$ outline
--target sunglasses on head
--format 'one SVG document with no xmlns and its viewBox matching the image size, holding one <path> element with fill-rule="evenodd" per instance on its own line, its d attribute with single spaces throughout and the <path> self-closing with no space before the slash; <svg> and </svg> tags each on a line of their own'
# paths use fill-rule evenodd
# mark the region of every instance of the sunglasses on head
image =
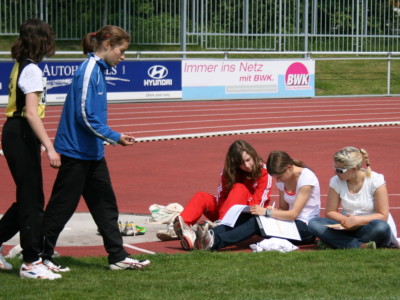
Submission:
<svg viewBox="0 0 400 300">
<path fill-rule="evenodd" d="M 338 168 L 334 167 L 336 173 L 343 174 L 349 170 L 350 169 L 346 169 Z"/>
</svg>

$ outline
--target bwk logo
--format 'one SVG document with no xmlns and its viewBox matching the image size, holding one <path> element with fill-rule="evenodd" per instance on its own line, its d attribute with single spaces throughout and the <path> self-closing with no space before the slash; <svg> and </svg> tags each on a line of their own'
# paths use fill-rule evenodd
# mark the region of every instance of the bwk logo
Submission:
<svg viewBox="0 0 400 300">
<path fill-rule="evenodd" d="M 149 77 L 153 78 L 154 79 L 161 79 L 165 78 L 168 74 L 168 69 L 165 67 L 161 65 L 156 65 L 154 66 L 153 66 L 148 69 L 148 73 Z"/>
<path fill-rule="evenodd" d="M 148 69 L 148 76 L 153 79 L 148 79 L 144 80 L 144 86 L 171 86 L 174 84 L 173 83 L 172 79 L 164 79 L 168 74 L 168 69 L 165 67 L 161 65 L 154 65 Z"/>
<path fill-rule="evenodd" d="M 308 70 L 305 65 L 299 62 L 297 62 L 290 65 L 287 70 L 285 76 L 286 89 L 310 89 L 310 76 Z"/>
</svg>

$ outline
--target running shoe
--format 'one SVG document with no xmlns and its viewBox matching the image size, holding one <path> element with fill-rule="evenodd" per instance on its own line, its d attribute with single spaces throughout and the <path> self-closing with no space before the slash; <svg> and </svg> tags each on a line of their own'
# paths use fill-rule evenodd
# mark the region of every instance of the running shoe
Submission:
<svg viewBox="0 0 400 300">
<path fill-rule="evenodd" d="M 361 248 L 370 249 L 375 249 L 377 248 L 376 243 L 375 241 L 371 241 L 362 245 L 365 246 Z"/>
<path fill-rule="evenodd" d="M 140 227 L 142 226 L 135 225 L 136 231 L 136 235 L 144 235 L 146 233 L 147 229 L 144 227 Z"/>
<path fill-rule="evenodd" d="M 118 224 L 119 230 L 121 234 L 123 233 L 125 228 L 121 221 L 119 219 Z"/>
<path fill-rule="evenodd" d="M 43 265 L 48 269 L 53 272 L 59 273 L 60 272 L 69 272 L 70 270 L 70 268 L 68 267 L 63 267 L 52 258 L 51 257 L 49 258 L 43 258 Z"/>
<path fill-rule="evenodd" d="M 5 270 L 12 270 L 13 268 L 11 264 L 7 262 L 3 256 L 2 255 L 2 247 L 0 247 L 0 269 Z"/>
<path fill-rule="evenodd" d="M 210 224 L 208 223 L 204 223 L 199 226 L 198 226 L 196 235 L 196 248 L 198 249 L 209 250 L 212 248 L 214 241 L 214 233 L 213 231 L 208 228 L 210 228 Z"/>
<path fill-rule="evenodd" d="M 184 250 L 188 250 L 187 251 L 196 249 L 195 245 L 196 241 L 196 231 L 189 227 L 182 229 L 181 245 Z"/>
<path fill-rule="evenodd" d="M 152 263 L 148 260 L 138 260 L 133 258 L 127 257 L 125 259 L 119 262 L 111 264 L 109 266 L 111 270 L 116 270 L 135 269 L 142 269 L 150 265 Z"/>
<path fill-rule="evenodd" d="M 159 230 L 156 234 L 156 236 L 162 241 L 178 240 L 178 237 L 175 232 L 173 227 L 173 223 L 172 222 L 168 224 L 165 230 Z"/>
<path fill-rule="evenodd" d="M 179 240 L 180 239 L 182 238 L 182 232 L 183 228 L 187 228 L 188 227 L 181 216 L 177 216 L 173 222 L 173 228 Z"/>
<path fill-rule="evenodd" d="M 136 229 L 136 225 L 131 221 L 126 221 L 125 224 L 123 232 L 123 235 L 128 236 L 132 236 L 136 235 L 137 230 Z"/>
<path fill-rule="evenodd" d="M 182 248 L 185 250 L 191 250 L 195 249 L 196 233 L 191 227 L 186 224 L 181 216 L 177 216 L 174 221 L 173 224 L 173 228 L 179 240 L 180 238 Z"/>
<path fill-rule="evenodd" d="M 20 270 L 20 277 L 22 278 L 39 279 L 43 279 L 52 280 L 61 278 L 62 276 L 59 274 L 54 273 L 45 267 L 42 262 L 42 259 L 39 259 L 39 260 L 29 265 L 23 263 Z"/>
</svg>

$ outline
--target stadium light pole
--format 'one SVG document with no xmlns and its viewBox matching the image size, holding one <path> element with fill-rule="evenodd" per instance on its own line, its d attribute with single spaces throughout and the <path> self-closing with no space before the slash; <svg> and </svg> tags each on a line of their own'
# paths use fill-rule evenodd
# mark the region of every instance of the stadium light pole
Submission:
<svg viewBox="0 0 400 300">
<path fill-rule="evenodd" d="M 181 50 L 182 52 L 186 52 L 186 22 L 187 0 L 181 0 L 180 3 L 181 24 L 180 29 L 180 38 Z M 186 56 L 186 54 L 182 54 L 182 57 L 185 58 Z"/>
</svg>

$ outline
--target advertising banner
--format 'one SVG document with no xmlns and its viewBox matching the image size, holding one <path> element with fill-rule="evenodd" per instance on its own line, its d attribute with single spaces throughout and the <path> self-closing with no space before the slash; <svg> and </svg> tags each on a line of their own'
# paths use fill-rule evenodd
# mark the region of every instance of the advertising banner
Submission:
<svg viewBox="0 0 400 300">
<path fill-rule="evenodd" d="M 139 99 L 143 100 L 150 99 L 178 99 L 182 98 L 181 84 L 182 80 L 181 75 L 181 61 L 125 61 L 111 69 L 106 73 L 106 77 L 108 84 L 108 100 L 132 100 Z M 46 61 L 39 64 L 43 72 L 43 76 L 47 78 L 47 102 L 63 103 L 67 93 L 74 73 L 83 61 Z M 9 76 L 13 66 L 13 62 L 1 62 L 0 65 L 1 70 L 0 75 L 0 104 L 6 104 L 7 102 Z"/>
<path fill-rule="evenodd" d="M 209 59 L 205 60 L 182 60 L 182 90 L 184 99 L 234 99 L 292 97 L 310 97 L 315 96 L 315 61 L 307 59 L 301 60 L 238 60 Z"/>
</svg>

